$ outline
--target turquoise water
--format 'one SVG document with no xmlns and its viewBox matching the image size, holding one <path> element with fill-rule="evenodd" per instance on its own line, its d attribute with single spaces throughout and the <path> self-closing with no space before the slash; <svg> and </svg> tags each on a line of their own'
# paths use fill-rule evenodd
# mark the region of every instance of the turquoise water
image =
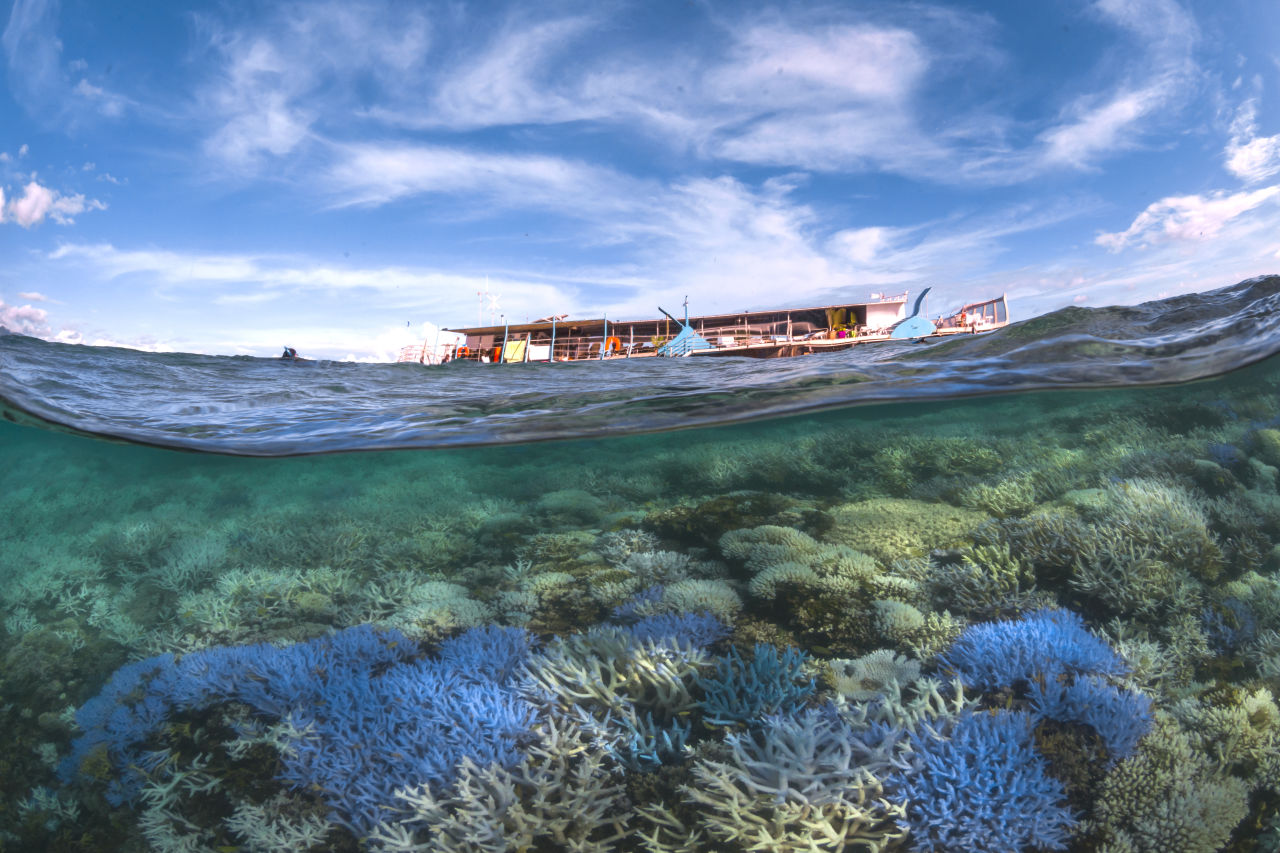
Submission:
<svg viewBox="0 0 1280 853">
<path fill-rule="evenodd" d="M 1268 850 L 1280 839 L 1280 371 L 1270 310 L 1280 283 L 1272 280 L 1152 306 L 1047 317 L 988 338 L 779 362 L 668 362 L 435 372 L 411 366 L 283 365 L 272 361 L 91 351 L 1 336 L 8 422 L 0 423 L 0 601 L 5 659 L 0 675 L 0 844 L 5 849 L 749 850 L 879 849 Z M 502 649 L 467 657 L 466 632 L 497 624 L 527 639 L 499 676 L 486 670 Z M 298 672 L 215 656 L 259 644 L 329 651 Z M 336 639 L 372 624 L 377 651 Z M 147 675 L 109 679 L 150 658 Z M 674 616 L 708 613 L 697 632 Z"/>
</svg>

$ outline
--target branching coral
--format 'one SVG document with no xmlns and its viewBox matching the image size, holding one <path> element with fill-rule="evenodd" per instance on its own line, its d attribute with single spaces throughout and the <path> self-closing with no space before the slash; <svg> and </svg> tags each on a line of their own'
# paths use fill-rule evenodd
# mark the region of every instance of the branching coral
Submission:
<svg viewBox="0 0 1280 853">
<path fill-rule="evenodd" d="M 1066 849 L 1067 836 L 1076 819 L 1063 804 L 1065 791 L 1061 783 L 1047 774 L 1047 762 L 1034 750 L 1031 721 L 1025 714 L 1005 712 L 981 713 L 964 712 L 935 729 L 927 723 L 909 735 L 911 750 L 906 754 L 907 770 L 892 774 L 887 784 L 893 800 L 904 805 L 913 851 Z"/>
<path fill-rule="evenodd" d="M 987 691 L 1028 686 L 1035 713 L 1046 718 L 1089 725 L 1103 738 L 1114 759 L 1128 755 L 1151 724 L 1151 700 L 1137 691 L 1116 689 L 1099 676 L 1121 676 L 1129 671 L 1121 658 L 1102 640 L 1087 631 L 1081 619 L 1069 611 L 1040 610 L 1019 620 L 975 625 L 967 629 L 940 661 L 944 668 L 955 672 L 965 683 Z"/>
<path fill-rule="evenodd" d="M 1207 757 L 1193 749 L 1188 739 L 1171 718 L 1158 714 L 1153 731 L 1139 746 L 1135 755 L 1117 764 L 1102 781 L 1087 830 L 1100 849 L 1141 853 L 1212 853 L 1222 848 L 1247 811 L 1248 786 L 1241 780 L 1215 772 Z"/>
<path fill-rule="evenodd" d="M 460 640 L 449 652 L 454 665 L 484 651 L 496 652 L 488 670 L 472 666 L 464 675 L 438 660 L 410 660 L 417 646 L 397 632 L 380 632 L 363 625 L 310 643 L 281 648 L 266 645 L 212 649 L 188 655 L 179 661 L 167 655 L 122 667 L 99 695 L 82 707 L 76 719 L 84 733 L 59 771 L 70 782 L 102 749 L 121 775 L 109 783 L 108 796 L 117 805 L 137 798 L 149 763 L 140 746 L 178 711 L 200 709 L 231 701 L 243 703 L 268 718 L 287 719 L 297 736 L 284 745 L 280 778 L 301 788 L 318 787 L 334 810 L 334 819 L 362 835 L 379 822 L 395 788 L 418 784 L 442 785 L 452 779 L 455 767 L 464 756 L 510 766 L 520 758 L 515 743 L 532 723 L 532 709 L 497 681 L 522 658 L 528 644 L 492 632 L 477 639 Z"/>
<path fill-rule="evenodd" d="M 887 851 L 899 846 L 905 834 L 898 824 L 905 810 L 886 799 L 879 778 L 896 759 L 892 731 L 878 727 L 856 735 L 835 716 L 810 709 L 795 716 L 769 718 L 758 731 L 727 736 L 730 752 L 724 761 L 702 759 L 693 765 L 693 784 L 684 787 L 685 798 L 702 807 L 701 823 L 713 836 L 746 849 L 800 853 L 804 851 L 842 851 L 848 848 L 869 851 Z"/>
<path fill-rule="evenodd" d="M 793 647 L 780 654 L 775 646 L 757 643 L 751 661 L 745 663 L 734 646 L 727 656 L 718 660 L 714 672 L 698 678 L 698 684 L 705 696 L 701 703 L 708 723 L 727 726 L 756 720 L 767 714 L 788 713 L 799 708 L 815 690 L 813 678 L 806 679 L 802 671 L 808 656 Z"/>
<path fill-rule="evenodd" d="M 608 853 L 625 834 L 622 789 L 600 752 L 590 749 L 584 733 L 569 721 L 552 716 L 542 721 L 524 759 L 508 769 L 497 765 L 480 766 L 465 759 L 453 787 L 442 794 L 427 786 L 409 787 L 398 792 L 402 813 L 378 827 L 371 839 L 373 849 L 394 853 L 401 851 L 437 851 L 441 853 L 505 853 L 510 850 L 552 849 L 575 853 Z"/>
<path fill-rule="evenodd" d="M 526 661 L 520 676 L 520 689 L 528 697 L 566 711 L 575 704 L 597 710 L 602 717 L 611 711 L 619 713 L 631 705 L 668 719 L 692 709 L 696 703 L 689 690 L 699 669 L 708 660 L 705 653 L 691 646 L 681 646 L 672 638 L 644 642 L 626 629 L 597 627 L 582 634 L 559 638 Z"/>
</svg>

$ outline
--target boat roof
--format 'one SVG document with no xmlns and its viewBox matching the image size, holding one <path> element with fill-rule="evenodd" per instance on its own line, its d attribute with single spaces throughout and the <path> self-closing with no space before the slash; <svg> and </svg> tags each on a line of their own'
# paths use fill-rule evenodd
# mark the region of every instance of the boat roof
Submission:
<svg viewBox="0 0 1280 853">
<path fill-rule="evenodd" d="M 875 305 L 890 305 L 904 303 L 908 300 L 908 294 L 903 294 L 861 302 L 847 302 L 821 306 L 730 312 L 702 315 L 689 315 L 689 322 L 710 322 L 714 324 L 743 321 L 759 321 L 785 319 L 788 314 L 817 312 Z M 510 333 L 539 331 L 552 328 L 552 321 L 548 319 L 532 322 L 469 327 L 447 327 L 442 330 L 475 335 L 495 334 L 505 331 Z M 605 317 L 584 319 L 561 317 L 555 321 L 556 328 L 569 328 L 602 326 L 606 321 Z M 666 316 L 646 319 L 608 320 L 609 325 L 637 325 L 666 322 Z"/>
</svg>

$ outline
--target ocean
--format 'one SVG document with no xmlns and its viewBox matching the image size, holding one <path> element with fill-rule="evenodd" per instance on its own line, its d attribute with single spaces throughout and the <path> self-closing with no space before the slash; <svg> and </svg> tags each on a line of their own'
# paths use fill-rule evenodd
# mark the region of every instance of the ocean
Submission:
<svg viewBox="0 0 1280 853">
<path fill-rule="evenodd" d="M 775 360 L 695 358 L 491 366 L 304 362 L 77 347 L 0 333 L 0 737 L 0 850 L 703 851 L 1278 851 L 1280 843 L 1280 276 L 1131 307 L 1065 309 L 984 335 Z"/>
</svg>

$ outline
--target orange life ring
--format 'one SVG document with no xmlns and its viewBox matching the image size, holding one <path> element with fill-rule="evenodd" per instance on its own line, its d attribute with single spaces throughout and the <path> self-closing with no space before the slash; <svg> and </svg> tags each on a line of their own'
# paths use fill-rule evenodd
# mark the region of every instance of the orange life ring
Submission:
<svg viewBox="0 0 1280 853">
<path fill-rule="evenodd" d="M 470 357 L 470 348 L 466 346 L 462 346 L 458 347 L 455 353 L 455 358 L 461 359 Z"/>
<path fill-rule="evenodd" d="M 622 348 L 622 343 L 619 337 L 615 336 L 611 336 L 606 339 L 606 353 L 617 352 L 621 352 Z"/>
</svg>

